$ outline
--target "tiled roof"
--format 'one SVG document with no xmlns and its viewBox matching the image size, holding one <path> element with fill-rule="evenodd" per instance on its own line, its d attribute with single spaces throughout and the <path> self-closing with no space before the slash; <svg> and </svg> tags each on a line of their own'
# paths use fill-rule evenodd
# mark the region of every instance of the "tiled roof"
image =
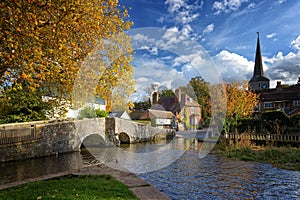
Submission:
<svg viewBox="0 0 300 200">
<path fill-rule="evenodd" d="M 294 85 L 286 88 L 284 87 L 280 89 L 274 88 L 275 89 L 270 89 L 258 92 L 260 95 L 260 99 L 263 101 L 287 101 L 296 100 L 300 100 L 300 85 Z"/>
<path fill-rule="evenodd" d="M 167 119 L 172 119 L 173 115 L 173 113 L 169 111 L 165 111 L 150 109 L 148 109 L 150 119 L 152 117 L 156 118 Z"/>
</svg>

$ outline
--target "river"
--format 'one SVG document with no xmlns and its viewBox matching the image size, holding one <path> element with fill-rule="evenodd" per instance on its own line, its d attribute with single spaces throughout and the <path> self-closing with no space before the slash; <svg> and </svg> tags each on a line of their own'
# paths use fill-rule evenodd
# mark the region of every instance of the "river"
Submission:
<svg viewBox="0 0 300 200">
<path fill-rule="evenodd" d="M 253 162 L 236 161 L 211 153 L 203 158 L 199 159 L 199 149 L 195 148 L 187 148 L 183 155 L 174 162 L 163 168 L 153 171 L 145 173 L 137 173 L 140 177 L 167 195 L 172 199 L 273 199 L 300 199 L 300 172 L 280 169 L 272 167 L 271 165 Z M 20 161 L 9 162 L 0 164 L 0 176 L 1 180 L 0 184 L 17 181 L 73 169 L 77 169 L 92 164 L 90 157 L 82 153 L 76 152 L 66 154 Z M 149 144 L 138 144 L 127 146 L 121 146 L 122 150 L 140 152 L 154 150 L 163 146 L 162 143 L 157 144 Z"/>
</svg>

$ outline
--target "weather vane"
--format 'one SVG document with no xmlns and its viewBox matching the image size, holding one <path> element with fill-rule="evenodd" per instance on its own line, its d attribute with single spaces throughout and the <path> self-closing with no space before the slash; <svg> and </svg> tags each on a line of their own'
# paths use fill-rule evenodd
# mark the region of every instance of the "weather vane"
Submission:
<svg viewBox="0 0 300 200">
<path fill-rule="evenodd" d="M 256 32 L 256 33 L 258 36 L 259 38 L 259 32 Z"/>
</svg>

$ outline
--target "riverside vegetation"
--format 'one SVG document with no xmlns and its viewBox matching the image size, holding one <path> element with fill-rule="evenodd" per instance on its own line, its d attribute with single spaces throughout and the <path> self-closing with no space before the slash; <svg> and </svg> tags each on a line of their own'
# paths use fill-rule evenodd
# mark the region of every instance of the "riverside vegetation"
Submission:
<svg viewBox="0 0 300 200">
<path fill-rule="evenodd" d="M 214 148 L 215 152 L 220 155 L 226 156 L 226 157 L 238 160 L 259 162 L 271 164 L 275 167 L 291 170 L 296 170 L 300 171 L 300 148 L 290 147 L 292 146 L 279 147 L 271 146 L 273 145 L 267 146 L 254 146 L 250 144 L 250 141 L 242 141 L 236 144 L 227 144 L 222 138 Z"/>
<path fill-rule="evenodd" d="M 12 200 L 25 199 L 68 199 L 72 200 L 78 199 L 82 200 L 99 199 L 137 199 L 134 193 L 128 189 L 128 187 L 111 176 L 109 175 L 83 175 L 77 176 L 73 175 L 65 176 L 53 179 L 47 180 L 28 183 L 2 190 L 0 190 L 0 199 Z"/>
</svg>

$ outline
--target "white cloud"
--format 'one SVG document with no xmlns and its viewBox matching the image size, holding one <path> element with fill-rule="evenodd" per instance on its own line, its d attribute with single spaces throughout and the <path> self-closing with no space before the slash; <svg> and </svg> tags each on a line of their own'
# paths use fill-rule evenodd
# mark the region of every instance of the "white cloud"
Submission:
<svg viewBox="0 0 300 200">
<path fill-rule="evenodd" d="M 288 0 L 278 0 L 274 3 L 276 4 L 280 4 L 279 5 L 287 1 Z"/>
<path fill-rule="evenodd" d="M 209 33 L 213 31 L 214 29 L 214 23 L 207 25 L 203 31 L 203 34 Z"/>
<path fill-rule="evenodd" d="M 277 35 L 278 34 L 274 32 L 272 33 L 271 33 L 267 35 L 265 36 L 270 39 L 276 37 Z"/>
<path fill-rule="evenodd" d="M 219 14 L 223 12 L 228 13 L 232 12 L 233 11 L 237 11 L 243 3 L 248 2 L 248 0 L 225 0 L 221 1 L 218 1 L 214 2 L 212 10 L 216 10 L 215 14 Z M 249 4 L 252 6 L 254 5 Z"/>
<path fill-rule="evenodd" d="M 168 7 L 168 11 L 170 15 L 174 18 L 175 22 L 183 24 L 187 24 L 197 19 L 200 15 L 198 10 L 201 9 L 204 3 L 204 1 L 200 1 L 198 0 L 192 3 L 193 4 L 189 4 L 184 0 L 166 0 L 165 3 Z"/>
<path fill-rule="evenodd" d="M 295 50 L 300 51 L 300 35 L 298 35 L 298 36 L 295 40 L 294 39 L 291 43 L 292 46 Z"/>
<path fill-rule="evenodd" d="M 242 80 L 249 80 L 249 78 L 251 78 L 253 70 L 254 65 L 253 61 L 246 60 L 248 59 L 244 57 L 235 53 L 232 53 L 228 51 L 224 50 L 223 49 L 220 53 L 213 57 L 213 59 L 216 64 L 217 68 L 221 74 L 224 81 L 228 82 Z"/>
</svg>

